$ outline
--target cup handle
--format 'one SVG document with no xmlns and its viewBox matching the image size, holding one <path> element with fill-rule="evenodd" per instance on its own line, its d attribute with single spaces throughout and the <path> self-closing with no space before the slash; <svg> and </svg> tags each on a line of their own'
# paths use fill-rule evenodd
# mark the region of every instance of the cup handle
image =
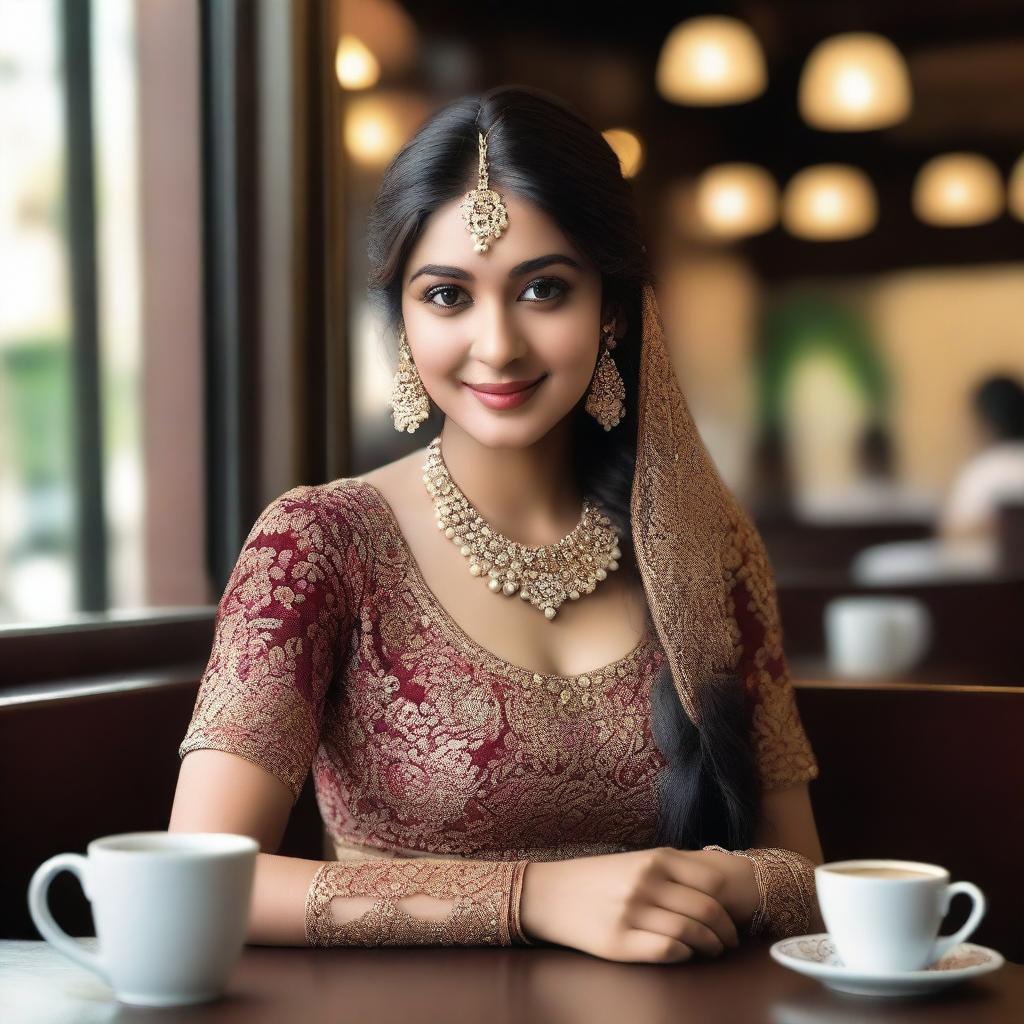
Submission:
<svg viewBox="0 0 1024 1024">
<path fill-rule="evenodd" d="M 965 881 L 957 881 L 947 887 L 943 896 L 943 919 L 948 912 L 953 896 L 963 892 L 972 898 L 973 908 L 966 922 L 954 935 L 938 937 L 932 948 L 928 962 L 929 966 L 940 960 L 955 946 L 966 939 L 977 927 L 986 911 L 986 901 L 983 893 L 975 884 Z"/>
<path fill-rule="evenodd" d="M 77 876 L 87 897 L 89 896 L 86 880 L 87 859 L 81 855 L 73 853 L 61 853 L 50 858 L 38 867 L 31 878 L 28 894 L 28 904 L 31 917 L 44 939 L 69 958 L 98 975 L 109 985 L 110 980 L 107 968 L 101 957 L 86 950 L 83 945 L 61 929 L 54 919 L 48 907 L 47 897 L 49 886 L 53 878 L 63 870 L 69 871 Z"/>
</svg>

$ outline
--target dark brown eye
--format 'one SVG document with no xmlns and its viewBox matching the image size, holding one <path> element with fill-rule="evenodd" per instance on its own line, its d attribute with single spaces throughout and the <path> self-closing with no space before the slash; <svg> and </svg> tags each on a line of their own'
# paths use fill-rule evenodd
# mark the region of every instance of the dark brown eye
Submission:
<svg viewBox="0 0 1024 1024">
<path fill-rule="evenodd" d="M 434 296 L 445 294 L 457 296 L 461 289 L 457 286 L 445 285 L 447 286 L 440 286 L 429 291 L 426 297 L 426 301 L 432 304 L 440 306 L 443 308 L 450 308 L 458 303 L 453 301 L 434 302 Z"/>
<path fill-rule="evenodd" d="M 536 298 L 529 301 L 542 302 L 547 302 L 558 298 L 568 291 L 568 287 L 558 280 L 551 278 L 544 278 L 531 282 L 526 288 L 524 293 L 533 290 L 538 290 Z M 550 294 L 552 289 L 555 289 L 555 295 Z"/>
</svg>

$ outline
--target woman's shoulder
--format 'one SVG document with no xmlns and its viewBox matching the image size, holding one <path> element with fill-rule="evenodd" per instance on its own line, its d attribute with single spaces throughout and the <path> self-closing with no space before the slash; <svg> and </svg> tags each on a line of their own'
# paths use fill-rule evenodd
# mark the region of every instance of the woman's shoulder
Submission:
<svg viewBox="0 0 1024 1024">
<path fill-rule="evenodd" d="M 254 541 L 260 534 L 290 537 L 301 548 L 347 547 L 364 536 L 370 497 L 364 484 L 356 477 L 342 477 L 325 483 L 296 485 L 279 494 L 266 505 L 253 525 L 249 539 Z"/>
<path fill-rule="evenodd" d="M 324 483 L 296 485 L 274 498 L 263 510 L 252 529 L 250 541 L 260 534 L 288 535 L 301 547 L 353 549 L 362 560 L 368 557 L 374 538 L 390 520 L 389 510 L 400 495 L 407 492 L 411 475 L 421 473 L 422 453 L 417 451 L 360 475 L 343 476 Z"/>
<path fill-rule="evenodd" d="M 410 487 L 415 486 L 422 476 L 426 450 L 425 446 L 357 476 L 343 477 L 322 486 L 329 489 L 336 488 L 350 507 L 362 512 L 369 510 L 374 513 L 385 503 L 392 508 L 402 504 L 403 495 L 408 495 Z"/>
</svg>

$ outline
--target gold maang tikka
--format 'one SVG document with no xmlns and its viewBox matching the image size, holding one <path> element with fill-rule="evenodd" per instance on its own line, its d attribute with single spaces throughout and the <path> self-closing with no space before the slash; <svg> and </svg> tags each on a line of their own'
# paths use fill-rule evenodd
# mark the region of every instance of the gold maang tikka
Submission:
<svg viewBox="0 0 1024 1024">
<path fill-rule="evenodd" d="M 479 180 L 477 188 L 466 193 L 460 207 L 462 217 L 474 240 L 474 251 L 482 253 L 487 251 L 491 243 L 501 236 L 502 231 L 508 227 L 508 212 L 501 195 L 489 187 L 489 174 L 486 159 L 486 136 L 478 132 L 479 148 Z"/>
</svg>

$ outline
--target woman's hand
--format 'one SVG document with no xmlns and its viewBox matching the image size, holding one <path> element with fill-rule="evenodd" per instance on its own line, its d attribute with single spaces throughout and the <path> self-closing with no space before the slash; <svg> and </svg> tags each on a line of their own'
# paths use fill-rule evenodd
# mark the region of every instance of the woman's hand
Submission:
<svg viewBox="0 0 1024 1024">
<path fill-rule="evenodd" d="M 521 924 L 529 938 L 568 946 L 609 960 L 652 962 L 683 962 L 698 954 L 717 956 L 740 943 L 737 929 L 725 902 L 740 906 L 749 894 L 739 868 L 730 862 L 747 860 L 729 854 L 659 848 L 559 861 L 532 862 L 525 871 L 520 907 Z"/>
<path fill-rule="evenodd" d="M 738 927 L 743 928 L 749 924 L 760 903 L 760 892 L 752 862 L 745 857 L 732 853 L 709 850 L 699 851 L 703 857 L 707 858 L 727 877 L 720 900 Z"/>
</svg>

